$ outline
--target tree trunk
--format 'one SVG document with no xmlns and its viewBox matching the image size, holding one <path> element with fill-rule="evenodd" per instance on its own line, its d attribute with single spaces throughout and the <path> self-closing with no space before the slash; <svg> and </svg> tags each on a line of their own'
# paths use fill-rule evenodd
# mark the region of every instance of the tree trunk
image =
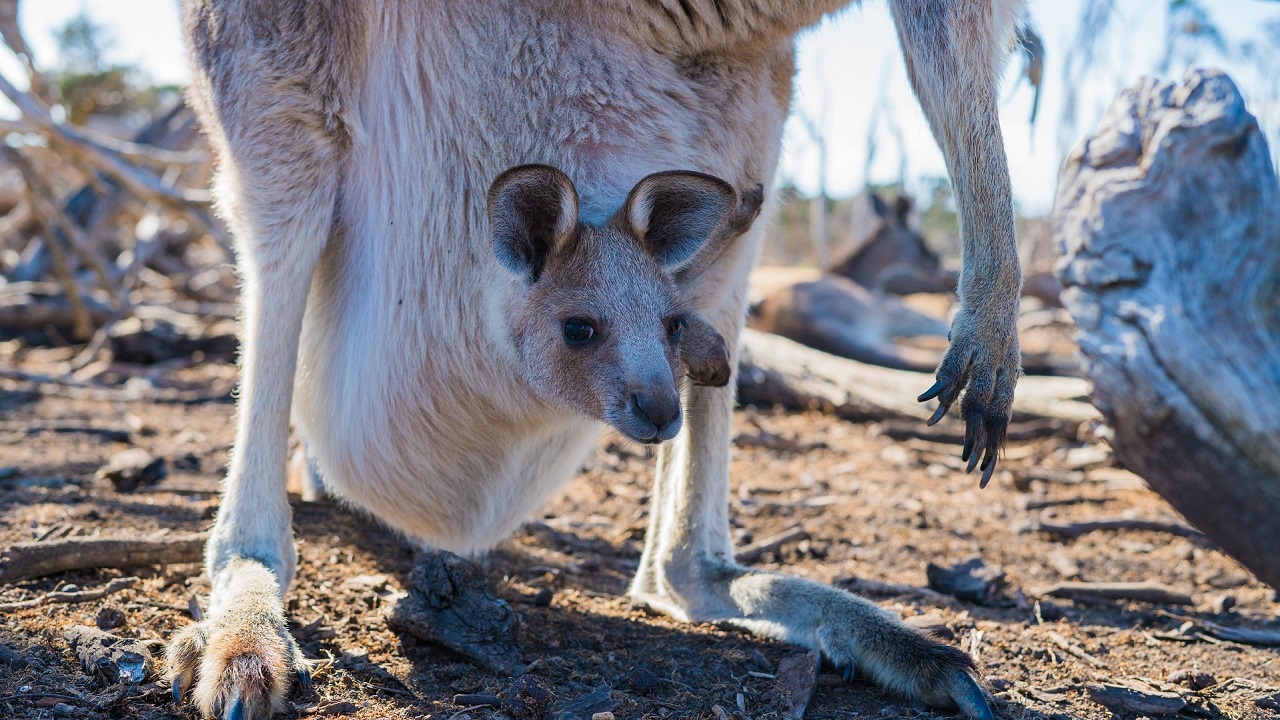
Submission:
<svg viewBox="0 0 1280 720">
<path fill-rule="evenodd" d="M 1053 222 L 1055 239 L 1063 255 L 1056 272 L 1066 288 L 1062 297 L 1081 330 L 1080 344 L 1095 403 L 1111 425 L 1116 455 L 1191 522 L 1266 583 L 1280 587 L 1280 352 L 1280 198 L 1265 139 L 1231 79 L 1215 71 L 1192 71 L 1180 85 L 1145 79 L 1121 94 L 1103 120 L 1101 129 L 1073 152 L 1062 169 Z"/>
</svg>

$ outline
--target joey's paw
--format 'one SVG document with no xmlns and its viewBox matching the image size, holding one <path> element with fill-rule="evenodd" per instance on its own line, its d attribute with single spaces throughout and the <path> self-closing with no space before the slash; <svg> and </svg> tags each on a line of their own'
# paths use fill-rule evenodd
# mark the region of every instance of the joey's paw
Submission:
<svg viewBox="0 0 1280 720">
<path fill-rule="evenodd" d="M 283 711 L 287 692 L 295 674 L 305 690 L 311 686 L 310 667 L 290 634 L 280 611 L 252 613 L 251 608 L 240 608 L 185 628 L 173 638 L 166 653 L 167 677 L 172 681 L 172 692 L 175 703 L 189 697 L 205 717 L 221 720 L 265 720 Z"/>
<path fill-rule="evenodd" d="M 896 623 L 856 640 L 830 637 L 823 639 L 823 651 L 842 673 L 845 681 L 850 683 L 857 675 L 867 676 L 878 685 L 908 699 L 922 701 L 934 707 L 960 709 L 969 720 L 995 720 L 986 693 L 977 678 L 973 661 L 968 654 L 957 648 L 937 641 L 913 629 Z"/>
<path fill-rule="evenodd" d="M 1012 321 L 1005 328 L 994 322 L 978 323 L 967 309 L 962 309 L 954 321 L 951 332 L 951 344 L 938 369 L 935 383 L 917 399 L 922 402 L 937 398 L 938 408 L 928 421 L 931 426 L 943 418 L 958 398 L 966 433 L 961 459 L 968 461 L 967 471 L 972 472 L 976 466 L 983 471 L 979 487 L 985 487 L 995 472 L 998 453 L 1003 447 L 1011 414 L 1015 388 L 1020 372 L 1021 355 L 1015 325 Z"/>
</svg>

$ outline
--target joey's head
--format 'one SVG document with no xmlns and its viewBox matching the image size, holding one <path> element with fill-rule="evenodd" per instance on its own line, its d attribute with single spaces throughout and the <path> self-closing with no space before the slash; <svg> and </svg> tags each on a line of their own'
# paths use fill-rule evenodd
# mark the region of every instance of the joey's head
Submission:
<svg viewBox="0 0 1280 720">
<path fill-rule="evenodd" d="M 495 256 L 501 265 L 522 279 L 524 291 L 509 325 L 526 380 L 540 397 L 609 424 L 639 443 L 668 441 L 680 431 L 682 416 L 677 380 L 681 375 L 682 343 L 691 324 L 700 329 L 708 326 L 682 302 L 673 274 L 692 260 L 736 204 L 736 192 L 724 181 L 694 172 L 665 172 L 647 176 L 634 187 L 620 211 L 599 227 L 578 222 L 578 198 L 574 185 L 563 172 L 545 165 L 526 165 L 507 170 L 494 181 L 488 193 L 488 213 Z"/>
</svg>

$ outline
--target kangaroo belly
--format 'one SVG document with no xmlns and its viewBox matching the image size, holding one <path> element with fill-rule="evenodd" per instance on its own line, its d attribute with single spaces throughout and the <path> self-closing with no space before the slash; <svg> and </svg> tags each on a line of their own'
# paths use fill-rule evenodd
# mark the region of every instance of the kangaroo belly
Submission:
<svg viewBox="0 0 1280 720">
<path fill-rule="evenodd" d="M 514 165 L 538 162 L 562 168 L 578 185 L 583 217 L 603 219 L 620 207 L 629 189 L 643 176 L 663 169 L 693 169 L 717 175 L 742 188 L 771 179 L 790 90 L 791 48 L 787 44 L 724 57 L 675 60 L 574 19 L 549 17 L 509 3 L 423 3 L 414 1 L 378 3 L 371 26 L 370 55 L 358 102 L 358 117 L 332 239 L 313 284 L 300 354 L 295 413 L 328 484 L 402 531 L 450 549 L 469 551 L 486 548 L 510 532 L 576 472 L 599 430 L 598 424 L 542 403 L 521 380 L 507 329 L 507 311 L 524 281 L 506 272 L 491 256 L 485 217 L 486 190 L 497 174 Z"/>
</svg>

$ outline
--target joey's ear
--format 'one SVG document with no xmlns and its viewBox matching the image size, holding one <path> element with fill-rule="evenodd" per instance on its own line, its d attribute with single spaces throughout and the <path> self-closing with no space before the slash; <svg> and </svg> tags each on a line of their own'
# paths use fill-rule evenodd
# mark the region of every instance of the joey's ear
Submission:
<svg viewBox="0 0 1280 720">
<path fill-rule="evenodd" d="M 573 240 L 578 220 L 578 197 L 572 181 L 561 170 L 545 165 L 523 165 L 506 170 L 495 179 L 488 192 L 488 213 L 493 251 L 500 264 L 510 271 L 536 281 L 541 275 L 548 256 L 556 249 Z"/>
<path fill-rule="evenodd" d="M 737 194 L 729 184 L 715 177 L 690 171 L 667 171 L 650 175 L 641 180 L 630 193 L 620 213 L 646 250 L 664 267 L 675 269 L 691 259 L 736 206 Z"/>
</svg>

